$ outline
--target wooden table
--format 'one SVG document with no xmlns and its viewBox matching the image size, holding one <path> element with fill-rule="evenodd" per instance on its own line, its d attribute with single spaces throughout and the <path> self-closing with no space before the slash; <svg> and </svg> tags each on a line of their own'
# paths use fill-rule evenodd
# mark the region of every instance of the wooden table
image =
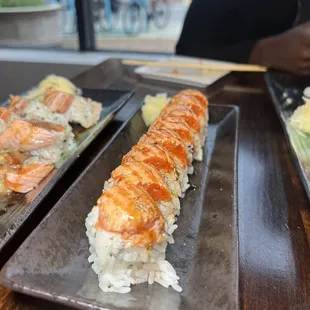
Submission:
<svg viewBox="0 0 310 310">
<path fill-rule="evenodd" d="M 259 309 L 281 310 L 290 309 L 310 309 L 310 253 L 309 249 L 310 227 L 310 214 L 309 202 L 295 168 L 290 157 L 287 143 L 280 124 L 260 74 L 229 76 L 208 90 L 211 103 L 233 104 L 240 107 L 239 132 L 238 177 L 239 233 L 239 284 L 240 304 L 241 308 L 250 310 Z M 70 309 L 59 305 L 15 293 L 0 286 L 0 309 L 45 309 Z M 106 143 L 121 124 L 121 121 L 113 121 L 69 171 L 64 178 L 68 187 L 90 161 L 99 149 Z M 92 87 L 105 87 L 104 74 L 99 65 L 76 78 L 74 82 L 79 86 Z M 60 189 L 56 187 L 50 202 L 50 206 L 43 212 L 34 216 L 31 220 L 32 227 L 38 224 L 44 216 L 65 190 L 66 186 Z M 125 106 L 118 115 L 118 120 L 125 120 L 130 108 Z M 22 232 L 22 237 L 16 238 L 15 249 L 31 230 Z M 13 249 L 7 249 L 8 256 L 12 254 Z"/>
</svg>

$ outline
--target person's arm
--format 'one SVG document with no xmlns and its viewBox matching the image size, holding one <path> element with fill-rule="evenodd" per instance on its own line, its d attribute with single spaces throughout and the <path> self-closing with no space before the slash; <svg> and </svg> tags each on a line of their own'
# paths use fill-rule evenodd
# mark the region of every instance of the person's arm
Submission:
<svg viewBox="0 0 310 310">
<path fill-rule="evenodd" d="M 291 72 L 302 75 L 306 75 L 310 74 L 310 21 L 278 35 L 260 40 L 254 45 L 249 57 L 249 63 L 262 65 L 267 67 Z"/>
</svg>

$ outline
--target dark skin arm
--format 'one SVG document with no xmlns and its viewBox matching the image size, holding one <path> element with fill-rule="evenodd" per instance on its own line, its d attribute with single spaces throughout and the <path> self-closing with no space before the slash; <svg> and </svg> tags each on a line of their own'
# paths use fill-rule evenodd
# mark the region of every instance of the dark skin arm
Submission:
<svg viewBox="0 0 310 310">
<path fill-rule="evenodd" d="M 253 48 L 250 54 L 249 63 L 262 65 L 267 67 L 286 71 L 302 75 L 310 75 L 310 21 L 301 25 L 295 27 L 281 34 L 258 41 Z"/>
</svg>

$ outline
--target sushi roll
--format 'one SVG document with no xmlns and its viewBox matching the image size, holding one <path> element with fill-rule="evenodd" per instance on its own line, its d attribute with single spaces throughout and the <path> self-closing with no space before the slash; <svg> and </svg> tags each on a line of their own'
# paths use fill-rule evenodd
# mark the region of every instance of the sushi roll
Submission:
<svg viewBox="0 0 310 310">
<path fill-rule="evenodd" d="M 89 128 L 94 125 L 99 121 L 102 109 L 102 104 L 94 101 L 88 98 L 84 98 L 80 96 L 74 96 L 74 95 L 58 91 L 52 88 L 50 88 L 46 91 L 43 103 L 52 111 L 58 113 L 63 114 L 68 121 L 73 123 L 77 123 L 85 128 Z"/>
<path fill-rule="evenodd" d="M 167 237 L 165 233 L 165 220 L 160 210 L 147 192 L 139 186 L 133 185 L 127 185 L 125 186 L 115 186 L 104 192 L 97 202 L 97 204 L 89 214 L 86 220 L 87 235 L 89 239 L 91 256 L 89 257 L 93 270 L 98 274 L 99 284 L 100 288 L 105 292 L 115 292 L 126 293 L 131 290 L 130 285 L 147 282 L 151 284 L 155 281 L 167 287 L 171 286 L 180 291 L 178 283 L 178 278 L 173 268 L 165 259 L 165 251 L 167 243 Z"/>
<path fill-rule="evenodd" d="M 208 132 L 208 122 L 209 118 L 208 111 L 208 101 L 206 97 L 200 92 L 196 90 L 184 90 L 178 94 L 173 97 L 172 98 L 169 104 L 169 107 L 178 106 L 185 106 L 187 107 L 200 118 L 200 122 L 202 127 L 201 132 L 202 139 L 201 140 L 203 145 Z"/>
<path fill-rule="evenodd" d="M 197 90 L 191 89 L 187 89 L 185 90 L 181 90 L 183 91 L 179 92 L 179 95 L 183 95 L 195 98 L 200 104 L 206 108 L 208 107 L 208 101 L 206 96 L 202 94 L 203 93 Z"/>
<path fill-rule="evenodd" d="M 152 144 L 145 144 L 141 143 L 136 145 L 124 156 L 122 160 L 122 164 L 133 162 L 143 162 L 153 166 L 161 175 L 168 187 L 173 196 L 177 196 L 181 197 L 181 189 L 179 184 L 174 162 L 166 150 L 162 148 L 158 145 Z"/>
<path fill-rule="evenodd" d="M 202 147 L 201 143 L 200 132 L 194 131 L 181 117 L 185 114 L 181 113 L 178 117 L 170 114 L 159 117 L 157 121 L 155 121 L 151 127 L 152 128 L 160 129 L 164 129 L 168 131 L 172 131 L 178 135 L 179 137 L 187 147 L 188 151 L 195 160 L 202 160 Z"/>
<path fill-rule="evenodd" d="M 193 172 L 192 161 L 192 156 L 185 145 L 175 133 L 162 129 L 153 129 L 141 137 L 138 143 L 147 144 L 158 145 L 167 151 L 170 156 L 174 161 L 176 170 L 178 175 L 179 183 L 181 187 L 182 195 L 189 187 L 189 183 L 188 174 L 191 174 Z"/>
<path fill-rule="evenodd" d="M 205 138 L 208 119 L 208 101 L 201 92 L 192 90 L 185 90 L 172 98 L 149 129 L 123 158 L 121 165 L 112 172 L 109 180 L 105 182 L 103 192 L 96 205 L 88 215 L 86 221 L 87 234 L 90 244 L 90 260 L 93 269 L 98 275 L 100 288 L 105 292 L 128 293 L 132 284 L 146 283 L 152 284 L 156 282 L 165 287 L 171 287 L 180 292 L 179 279 L 174 269 L 165 258 L 167 243 L 173 243 L 172 233 L 178 227 L 175 223 L 180 211 L 179 197 L 183 197 L 189 185 L 188 175 L 193 173 L 192 160 L 202 160 L 203 155 L 202 148 Z"/>
<path fill-rule="evenodd" d="M 175 223 L 175 215 L 179 215 L 180 211 L 180 203 L 178 197 L 172 194 L 158 171 L 151 165 L 141 162 L 128 162 L 127 164 L 123 164 L 117 168 L 111 173 L 111 177 L 105 184 L 104 189 L 106 190 L 116 185 L 122 186 L 123 185 L 136 185 L 142 188 L 150 195 L 161 211 L 166 221 L 166 232 L 170 237 L 177 226 L 173 224 Z M 172 237 L 170 242 L 171 244 L 173 241 Z"/>
</svg>

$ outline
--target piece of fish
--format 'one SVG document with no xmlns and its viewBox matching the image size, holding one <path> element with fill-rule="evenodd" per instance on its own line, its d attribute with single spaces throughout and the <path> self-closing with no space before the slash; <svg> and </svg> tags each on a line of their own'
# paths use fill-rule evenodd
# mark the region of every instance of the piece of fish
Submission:
<svg viewBox="0 0 310 310">
<path fill-rule="evenodd" d="M 152 129 L 147 133 L 140 138 L 138 144 L 149 144 L 158 145 L 166 150 L 175 163 L 175 166 L 178 171 L 182 170 L 191 165 L 191 160 L 186 147 L 180 138 L 177 137 L 173 132 L 162 129 Z"/>
<path fill-rule="evenodd" d="M 41 149 L 56 144 L 60 137 L 56 134 L 64 131 L 62 126 L 44 122 L 38 123 L 28 121 L 24 120 L 14 120 L 8 124 L 6 128 L 0 133 L 0 149 L 14 151 L 19 151 L 24 152 Z"/>
<path fill-rule="evenodd" d="M 56 145 L 37 151 L 31 154 L 39 156 L 52 161 L 52 162 L 56 162 L 63 157 L 70 154 L 75 148 L 76 144 L 74 139 L 74 135 L 72 129 L 64 115 L 51 111 L 47 106 L 40 102 L 35 100 L 31 100 L 17 96 L 10 96 L 11 102 L 10 100 L 9 110 L 16 113 L 21 117 L 28 120 L 42 122 L 40 121 L 48 122 L 60 125 L 64 128 L 63 132 L 58 133 L 59 139 Z"/>
<path fill-rule="evenodd" d="M 148 192 L 155 202 L 164 201 L 172 201 L 171 195 L 167 186 L 159 172 L 152 166 L 148 164 L 141 162 L 129 162 L 121 165 L 117 168 L 111 173 L 111 178 L 108 182 L 115 185 L 124 185 L 133 184 L 141 187 Z"/>
<path fill-rule="evenodd" d="M 24 162 L 19 169 L 8 169 L 5 175 L 4 180 L 8 188 L 16 192 L 22 193 L 26 193 L 36 188 L 39 183 L 55 168 L 51 161 L 46 160 L 35 157 L 31 157 Z"/>
<path fill-rule="evenodd" d="M 181 196 L 181 189 L 178 181 L 175 167 L 175 163 L 166 150 L 162 148 L 158 145 L 150 144 L 141 144 L 136 145 L 123 157 L 122 164 L 133 162 L 143 162 L 153 166 L 161 175 L 164 180 L 169 187 L 170 191 L 173 196 Z"/>
<path fill-rule="evenodd" d="M 115 186 L 105 191 L 97 201 L 97 205 L 99 208 L 99 217 L 96 225 L 97 229 L 113 233 L 117 233 L 121 234 L 123 240 L 130 241 L 133 245 L 144 246 L 150 246 L 161 241 L 165 230 L 165 220 L 160 210 L 147 192 L 143 189 L 135 185 L 128 185 L 124 186 Z"/>
<path fill-rule="evenodd" d="M 69 122 L 81 124 L 80 125 L 85 128 L 88 128 L 94 125 L 99 121 L 102 109 L 102 104 L 94 101 L 88 98 L 84 98 L 80 96 L 76 96 L 66 93 L 58 91 L 52 88 L 50 88 L 46 91 L 43 103 L 51 109 L 52 111 L 63 114 Z"/>
<path fill-rule="evenodd" d="M 44 160 L 37 157 L 28 157 L 27 155 L 16 152 L 12 152 L 8 153 L 0 153 L 0 193 L 5 194 L 9 192 L 9 191 L 13 191 L 21 193 L 25 193 L 30 191 L 36 187 L 49 173 L 53 170 L 54 166 L 50 161 Z"/>
</svg>

